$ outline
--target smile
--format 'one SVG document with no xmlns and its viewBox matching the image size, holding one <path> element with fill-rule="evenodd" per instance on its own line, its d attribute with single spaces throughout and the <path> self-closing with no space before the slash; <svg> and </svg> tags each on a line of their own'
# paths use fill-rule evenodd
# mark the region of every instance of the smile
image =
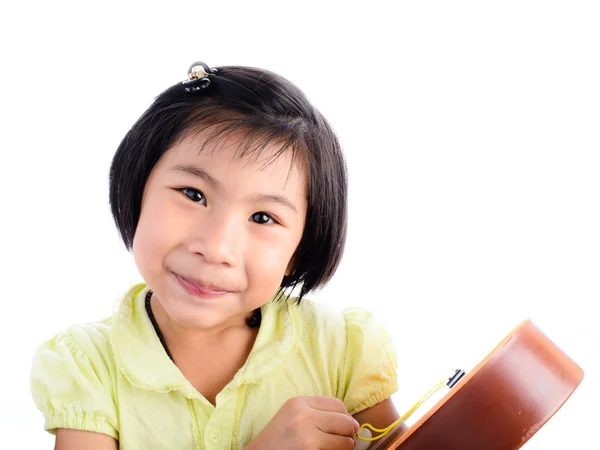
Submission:
<svg viewBox="0 0 600 450">
<path fill-rule="evenodd" d="M 224 290 L 212 286 L 208 286 L 196 280 L 190 280 L 179 275 L 174 273 L 175 278 L 178 280 L 180 285 L 190 294 L 198 297 L 205 298 L 214 298 L 223 296 L 232 292 Z"/>
</svg>

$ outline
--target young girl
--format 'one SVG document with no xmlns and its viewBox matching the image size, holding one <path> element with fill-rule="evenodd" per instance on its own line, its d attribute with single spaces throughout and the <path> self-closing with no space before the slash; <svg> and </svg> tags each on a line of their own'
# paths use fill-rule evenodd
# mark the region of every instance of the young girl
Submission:
<svg viewBox="0 0 600 450">
<path fill-rule="evenodd" d="M 270 71 L 234 66 L 212 69 L 200 62 L 192 64 L 186 79 L 163 92 L 127 133 L 117 150 L 110 169 L 110 204 L 119 231 L 145 282 L 131 287 L 116 304 L 110 319 L 72 327 L 43 343 L 35 354 L 31 375 L 32 396 L 45 418 L 45 429 L 56 436 L 56 449 L 134 450 L 183 449 L 353 449 L 359 424 L 367 423 L 382 429 L 399 419 L 390 397 L 397 389 L 396 349 L 381 325 L 366 309 L 337 310 L 305 299 L 307 293 L 326 284 L 338 267 L 346 238 L 347 184 L 345 164 L 337 138 L 325 119 L 293 84 Z"/>
</svg>

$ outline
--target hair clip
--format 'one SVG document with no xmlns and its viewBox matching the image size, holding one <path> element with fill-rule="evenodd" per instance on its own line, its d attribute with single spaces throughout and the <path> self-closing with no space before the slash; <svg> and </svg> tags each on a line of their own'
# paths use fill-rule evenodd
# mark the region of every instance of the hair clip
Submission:
<svg viewBox="0 0 600 450">
<path fill-rule="evenodd" d="M 207 88 L 211 82 L 209 77 L 214 75 L 219 71 L 215 68 L 209 68 L 204 62 L 198 61 L 192 64 L 188 70 L 188 79 L 182 82 L 186 92 L 196 92 Z"/>
</svg>

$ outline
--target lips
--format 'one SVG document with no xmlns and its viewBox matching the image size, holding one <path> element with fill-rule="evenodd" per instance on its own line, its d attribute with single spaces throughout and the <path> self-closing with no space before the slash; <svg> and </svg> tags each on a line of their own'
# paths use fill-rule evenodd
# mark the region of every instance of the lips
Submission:
<svg viewBox="0 0 600 450">
<path fill-rule="evenodd" d="M 213 285 L 193 278 L 187 277 L 182 276 L 175 273 L 175 275 L 179 280 L 182 284 L 186 285 L 202 294 L 214 295 L 218 295 L 227 294 L 231 292 L 218 286 Z"/>
</svg>

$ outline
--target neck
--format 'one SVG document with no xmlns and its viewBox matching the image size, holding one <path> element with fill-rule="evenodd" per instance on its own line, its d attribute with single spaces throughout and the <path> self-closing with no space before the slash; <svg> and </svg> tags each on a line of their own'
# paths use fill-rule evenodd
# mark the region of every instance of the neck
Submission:
<svg viewBox="0 0 600 450">
<path fill-rule="evenodd" d="M 231 339 L 238 340 L 246 336 L 255 336 L 261 320 L 260 309 L 236 318 L 212 328 L 201 330 L 180 325 L 170 317 L 160 302 L 153 293 L 149 292 L 147 300 L 150 318 L 154 319 L 153 324 L 162 343 L 170 357 L 172 353 L 181 350 L 185 351 L 206 348 L 206 346 L 219 346 Z"/>
</svg>

